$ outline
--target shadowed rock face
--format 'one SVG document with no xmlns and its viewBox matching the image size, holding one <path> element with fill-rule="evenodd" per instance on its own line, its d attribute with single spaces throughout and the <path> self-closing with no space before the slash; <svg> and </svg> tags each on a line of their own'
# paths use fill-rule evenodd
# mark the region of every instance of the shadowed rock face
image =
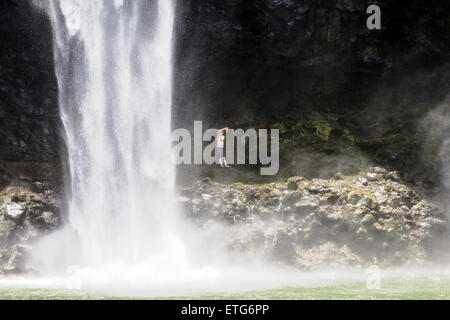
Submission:
<svg viewBox="0 0 450 320">
<path fill-rule="evenodd" d="M 38 162 L 59 161 L 59 154 L 60 124 L 57 100 L 57 85 L 53 67 L 53 56 L 51 32 L 48 20 L 44 14 L 33 9 L 27 1 L 13 1 L 0 3 L 0 149 L 0 160 L 9 161 L 29 161 Z"/>
<path fill-rule="evenodd" d="M 191 128 L 194 120 L 203 120 L 205 127 L 280 128 L 280 140 L 281 170 L 292 165 L 296 167 L 289 175 L 300 175 L 322 176 L 331 164 L 324 163 L 323 159 L 333 160 L 349 157 L 345 164 L 357 165 L 358 160 L 378 163 L 396 170 L 418 172 L 419 175 L 436 176 L 439 170 L 439 159 L 434 158 L 442 141 L 434 141 L 432 145 L 424 139 L 430 127 L 419 129 L 428 112 L 447 100 L 450 90 L 450 36 L 446 30 L 450 27 L 450 7 L 447 1 L 382 1 L 382 30 L 368 30 L 366 26 L 366 9 L 373 1 L 320 1 L 315 0 L 289 1 L 270 0 L 256 1 L 235 0 L 231 1 L 192 0 L 179 3 L 177 25 L 174 112 L 174 126 Z"/>
<path fill-rule="evenodd" d="M 204 119 L 219 122 L 233 118 L 257 114 L 263 118 L 291 112 L 304 113 L 311 110 L 326 110 L 359 109 L 378 94 L 382 94 L 381 101 L 388 103 L 414 103 L 418 97 L 422 101 L 439 101 L 449 93 L 448 72 L 450 37 L 446 31 L 450 25 L 448 1 L 382 1 L 382 30 L 372 31 L 366 28 L 367 6 L 374 1 L 319 1 L 315 0 L 289 1 L 274 0 L 254 1 L 235 0 L 231 1 L 189 0 L 179 5 L 177 51 L 177 74 L 175 78 L 179 88 L 176 101 L 180 111 L 176 116 L 180 122 L 195 119 Z"/>
</svg>

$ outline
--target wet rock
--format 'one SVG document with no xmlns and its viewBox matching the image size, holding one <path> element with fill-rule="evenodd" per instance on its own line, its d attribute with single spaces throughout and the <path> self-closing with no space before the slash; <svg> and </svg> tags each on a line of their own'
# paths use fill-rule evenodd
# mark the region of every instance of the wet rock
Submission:
<svg viewBox="0 0 450 320">
<path fill-rule="evenodd" d="M 351 191 L 347 196 L 347 202 L 351 204 L 357 204 L 362 197 L 363 195 L 359 192 L 355 191 Z"/>
<path fill-rule="evenodd" d="M 391 197 L 387 200 L 387 204 L 392 207 L 400 207 L 405 204 L 402 198 L 399 194 L 394 192 L 395 193 L 392 193 Z"/>
<path fill-rule="evenodd" d="M 411 207 L 410 211 L 411 215 L 418 217 L 422 216 L 423 217 L 427 216 L 442 217 L 444 216 L 444 213 L 442 209 L 432 203 L 422 200 L 417 203 Z"/>
<path fill-rule="evenodd" d="M 212 196 L 208 194 L 203 194 L 201 195 L 203 199 L 208 200 L 212 198 Z"/>
<path fill-rule="evenodd" d="M 368 180 L 366 178 L 362 177 L 358 177 L 358 181 L 364 186 L 367 186 L 368 182 Z"/>
<path fill-rule="evenodd" d="M 342 231 L 347 228 L 346 227 L 346 223 L 345 222 L 346 218 L 344 214 L 340 211 L 330 212 L 326 210 L 320 209 L 318 213 L 322 224 L 336 228 L 338 230 L 342 229 Z"/>
<path fill-rule="evenodd" d="M 7 220 L 5 221 L 0 220 L 0 238 L 1 240 L 6 242 L 6 240 L 12 237 L 16 228 L 16 224 L 12 221 Z"/>
<path fill-rule="evenodd" d="M 344 177 L 342 173 L 338 172 L 334 175 L 334 178 L 338 180 L 342 180 Z"/>
<path fill-rule="evenodd" d="M 295 250 L 294 252 L 295 237 L 285 232 L 279 232 L 278 231 L 276 240 L 273 251 L 273 256 L 274 256 L 276 260 L 282 260 L 280 261 L 290 262 L 294 256 Z"/>
<path fill-rule="evenodd" d="M 373 215 L 371 214 L 366 214 L 361 221 L 361 225 L 362 224 L 366 226 L 369 226 L 373 224 L 376 221 Z"/>
<path fill-rule="evenodd" d="M 287 187 L 291 190 L 297 190 L 298 186 L 298 183 L 303 180 L 305 179 L 302 177 L 296 176 L 292 176 L 294 177 L 290 177 L 287 181 Z"/>
<path fill-rule="evenodd" d="M 377 209 L 378 205 L 378 204 L 375 198 L 367 196 L 368 195 L 363 195 L 356 205 L 359 207 L 363 207 L 363 206 L 373 210 Z"/>
<path fill-rule="evenodd" d="M 340 196 L 337 194 L 330 194 L 326 196 L 325 195 L 325 200 L 326 204 L 330 205 L 334 205 L 335 204 L 340 200 Z"/>
<path fill-rule="evenodd" d="M 399 171 L 392 171 L 387 174 L 386 178 L 389 179 L 396 181 L 400 181 L 401 177 L 401 175 Z"/>
<path fill-rule="evenodd" d="M 357 217 L 361 218 L 363 217 L 370 212 L 370 209 L 366 207 L 359 207 L 358 209 L 354 211 L 354 215 Z"/>
<path fill-rule="evenodd" d="M 382 225 L 379 223 L 374 223 L 372 226 L 373 229 L 377 231 L 382 231 L 383 229 Z"/>
<path fill-rule="evenodd" d="M 287 185 L 283 183 L 274 183 L 270 185 L 274 186 L 276 189 L 280 190 L 284 190 L 288 189 Z"/>
<path fill-rule="evenodd" d="M 45 211 L 41 214 L 41 218 L 44 223 L 51 228 L 55 228 L 55 227 L 59 226 L 59 216 L 53 212 L 49 211 Z"/>
<path fill-rule="evenodd" d="M 367 174 L 365 175 L 368 181 L 378 181 L 382 179 L 382 175 L 381 175 L 377 173 L 371 172 L 367 172 L 369 173 L 365 173 Z"/>
<path fill-rule="evenodd" d="M 9 203 L 11 204 L 6 204 L 4 210 L 4 216 L 7 218 L 14 220 L 20 220 L 24 215 L 24 207 L 21 205 L 17 203 Z"/>
<path fill-rule="evenodd" d="M 299 191 L 292 191 L 294 192 L 290 192 L 286 197 L 285 201 L 288 205 L 292 204 L 302 198 L 302 193 Z"/>
<path fill-rule="evenodd" d="M 311 194 L 315 194 L 327 192 L 328 190 L 328 186 L 326 181 L 317 179 L 313 179 L 306 187 L 306 188 Z"/>
<path fill-rule="evenodd" d="M 225 233 L 230 237 L 230 243 L 245 244 L 245 250 L 268 252 L 275 233 L 279 235 L 281 239 L 275 258 L 307 269 L 313 261 L 331 261 L 338 258 L 343 246 L 349 249 L 358 263 L 371 263 L 374 257 L 385 266 L 397 265 L 412 260 L 423 263 L 432 256 L 432 246 L 426 245 L 433 239 L 439 239 L 445 234 L 446 218 L 442 209 L 428 200 L 415 188 L 397 181 L 381 179 L 362 185 L 358 176 L 346 176 L 344 180 L 328 179 L 300 180 L 295 189 L 279 188 L 272 184 L 253 184 L 247 185 L 238 183 L 225 186 L 219 183 L 213 182 L 199 193 L 198 189 L 194 186 L 183 192 L 194 203 L 198 202 L 198 214 L 191 217 L 201 225 L 212 219 L 222 219 L 231 223 L 227 224 Z M 276 227 L 277 231 L 263 237 L 252 237 L 256 233 L 241 232 L 250 228 L 264 234 Z M 332 250 L 327 254 L 322 245 L 327 242 Z M 240 250 L 244 250 L 244 245 L 235 245 Z M 201 194 L 208 194 L 212 197 L 202 197 Z M 256 195 L 250 199 L 249 194 Z M 311 256 L 299 256 L 305 254 Z"/>
<path fill-rule="evenodd" d="M 32 185 L 32 190 L 36 192 L 43 192 L 45 187 L 43 183 L 39 182 L 34 182 Z"/>
<path fill-rule="evenodd" d="M 361 237 L 365 237 L 368 233 L 368 230 L 363 226 L 362 226 L 357 230 L 356 234 Z"/>
<path fill-rule="evenodd" d="M 319 206 L 315 203 L 307 200 L 305 200 L 301 201 L 295 202 L 293 206 L 295 211 L 297 214 L 306 215 L 311 213 L 315 211 L 318 207 Z"/>
<path fill-rule="evenodd" d="M 369 170 L 369 172 L 374 173 L 381 175 L 385 175 L 389 172 L 385 169 L 380 167 L 370 167 Z"/>
<path fill-rule="evenodd" d="M 0 273 L 9 274 L 26 272 L 26 258 L 29 253 L 27 245 L 35 241 L 50 231 L 58 229 L 61 225 L 61 218 L 59 212 L 60 203 L 56 193 L 52 192 L 47 194 L 35 192 L 35 189 L 29 186 L 9 187 L 0 192 Z"/>
<path fill-rule="evenodd" d="M 250 188 L 246 191 L 246 195 L 248 199 L 253 199 L 257 198 L 257 193 L 254 189 Z"/>
</svg>

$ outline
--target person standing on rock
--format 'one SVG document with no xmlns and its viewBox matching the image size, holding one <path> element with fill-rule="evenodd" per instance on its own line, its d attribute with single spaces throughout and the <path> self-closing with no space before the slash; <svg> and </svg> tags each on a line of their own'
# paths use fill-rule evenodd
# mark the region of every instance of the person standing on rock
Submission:
<svg viewBox="0 0 450 320">
<path fill-rule="evenodd" d="M 216 155 L 218 159 L 221 166 L 222 167 L 227 167 L 228 169 L 229 165 L 227 163 L 224 153 L 225 135 L 225 131 L 229 130 L 229 127 L 224 127 L 226 128 L 219 129 L 217 133 L 216 142 Z"/>
</svg>

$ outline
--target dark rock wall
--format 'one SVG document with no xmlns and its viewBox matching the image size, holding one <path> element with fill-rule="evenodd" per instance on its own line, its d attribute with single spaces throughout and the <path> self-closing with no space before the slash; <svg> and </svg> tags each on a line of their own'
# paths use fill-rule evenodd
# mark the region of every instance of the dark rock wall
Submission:
<svg viewBox="0 0 450 320">
<path fill-rule="evenodd" d="M 284 113 L 303 113 L 311 110 L 338 111 L 345 109 L 357 109 L 374 99 L 384 103 L 406 106 L 415 100 L 435 102 L 444 99 L 449 91 L 450 36 L 448 32 L 450 25 L 450 9 L 448 1 L 413 1 L 315 0 L 230 0 L 226 1 L 206 0 L 188 0 L 178 2 L 177 35 L 176 104 L 178 111 L 176 118 L 180 124 L 196 119 L 210 120 L 215 123 L 225 123 L 227 119 L 245 116 L 275 117 Z M 366 25 L 368 4 L 378 3 L 382 11 L 382 30 L 367 30 Z M 383 106 L 376 105 L 381 110 Z"/>
<path fill-rule="evenodd" d="M 28 1 L 0 1 L 0 160 L 18 162 L 51 162 L 58 161 L 61 134 L 57 100 L 57 84 L 53 67 L 52 38 L 50 24 L 44 13 L 38 11 L 32 8 Z"/>
<path fill-rule="evenodd" d="M 441 141 L 428 142 L 429 126 L 422 125 L 430 110 L 445 102 L 450 92 L 450 2 L 441 0 L 433 1 L 417 0 L 413 1 L 317 0 L 188 0 L 179 2 L 177 14 L 174 124 L 178 127 L 192 127 L 193 120 L 203 120 L 205 127 L 280 128 L 280 151 L 282 168 L 290 168 L 289 175 L 319 176 L 327 172 L 340 170 L 341 164 L 335 160 L 346 156 L 344 165 L 349 173 L 360 170 L 364 163 L 375 162 L 391 168 L 433 178 L 431 185 L 436 185 L 441 164 L 439 157 Z M 368 5 L 377 3 L 382 9 L 382 30 L 368 30 L 366 25 Z M 444 118 L 441 127 L 448 127 L 450 121 Z"/>
</svg>

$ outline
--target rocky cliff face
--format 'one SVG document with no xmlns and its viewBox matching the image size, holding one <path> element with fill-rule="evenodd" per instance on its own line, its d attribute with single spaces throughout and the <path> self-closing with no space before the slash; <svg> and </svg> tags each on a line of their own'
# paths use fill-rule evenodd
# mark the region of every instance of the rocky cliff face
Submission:
<svg viewBox="0 0 450 320">
<path fill-rule="evenodd" d="M 177 31 L 177 83 L 182 92 L 177 94 L 178 104 L 185 118 L 211 119 L 218 121 L 256 112 L 264 117 L 275 117 L 286 112 L 297 112 L 304 113 L 310 110 L 340 110 L 348 108 L 358 109 L 381 93 L 388 96 L 378 98 L 385 103 L 405 106 L 418 98 L 422 101 L 439 101 L 449 93 L 448 72 L 450 37 L 446 31 L 450 25 L 448 1 L 411 1 L 407 2 L 390 0 L 378 2 L 382 11 L 382 30 L 367 30 L 366 23 L 368 5 L 377 1 L 355 0 L 324 1 L 310 0 L 297 1 L 285 0 L 242 1 L 188 0 L 179 4 Z M 372 106 L 381 112 L 383 106 Z"/>
<path fill-rule="evenodd" d="M 49 21 L 43 13 L 33 9 L 27 1 L 3 1 L 0 5 L 0 133 L 0 161 L 27 162 L 59 162 L 60 140 L 61 135 L 57 99 L 57 85 L 53 67 L 52 39 Z"/>
<path fill-rule="evenodd" d="M 238 183 L 223 185 L 209 179 L 204 179 L 180 190 L 180 202 L 189 218 L 202 228 L 209 229 L 219 222 L 226 237 L 230 249 L 244 252 L 248 255 L 262 256 L 309 270 L 328 266 L 343 267 L 353 266 L 362 267 L 374 263 L 386 267 L 408 264 L 419 265 L 443 260 L 448 251 L 440 250 L 438 255 L 433 251 L 441 241 L 446 240 L 447 219 L 442 208 L 435 205 L 422 189 L 403 183 L 401 172 L 388 172 L 385 168 L 374 167 L 358 176 L 339 176 L 333 179 L 314 179 L 310 180 L 297 176 L 291 177 L 285 182 L 265 184 L 248 184 Z"/>
<path fill-rule="evenodd" d="M 444 103 L 448 107 L 447 97 L 450 91 L 450 39 L 447 30 L 450 26 L 450 9 L 447 1 L 378 1 L 382 11 L 382 30 L 368 30 L 366 26 L 366 8 L 375 1 L 316 1 L 265 0 L 261 1 L 203 1 L 191 0 L 182 2 L 179 6 L 177 22 L 175 121 L 176 126 L 191 126 L 193 120 L 203 120 L 205 125 L 213 127 L 268 128 L 279 128 L 282 142 L 281 151 L 284 168 L 304 161 L 301 154 L 314 155 L 304 167 L 295 169 L 302 175 L 317 175 L 329 169 L 326 164 L 318 166 L 316 161 L 324 156 L 347 157 L 349 148 L 357 149 L 360 156 L 351 156 L 356 162 L 373 161 L 399 170 L 418 171 L 419 175 L 433 176 L 439 172 L 439 161 L 436 157 L 440 141 L 428 146 L 425 138 L 428 129 L 420 128 L 421 121 L 429 111 Z"/>
<path fill-rule="evenodd" d="M 34 9 L 28 1 L 1 1 L 0 6 L 0 189 L 0 274 L 18 273 L 26 272 L 26 260 L 31 244 L 36 240 L 59 227 L 62 223 L 63 200 L 61 200 L 63 175 L 61 168 L 61 156 L 64 151 L 57 99 L 57 82 L 54 74 L 51 30 L 49 22 L 44 13 Z"/>
</svg>

